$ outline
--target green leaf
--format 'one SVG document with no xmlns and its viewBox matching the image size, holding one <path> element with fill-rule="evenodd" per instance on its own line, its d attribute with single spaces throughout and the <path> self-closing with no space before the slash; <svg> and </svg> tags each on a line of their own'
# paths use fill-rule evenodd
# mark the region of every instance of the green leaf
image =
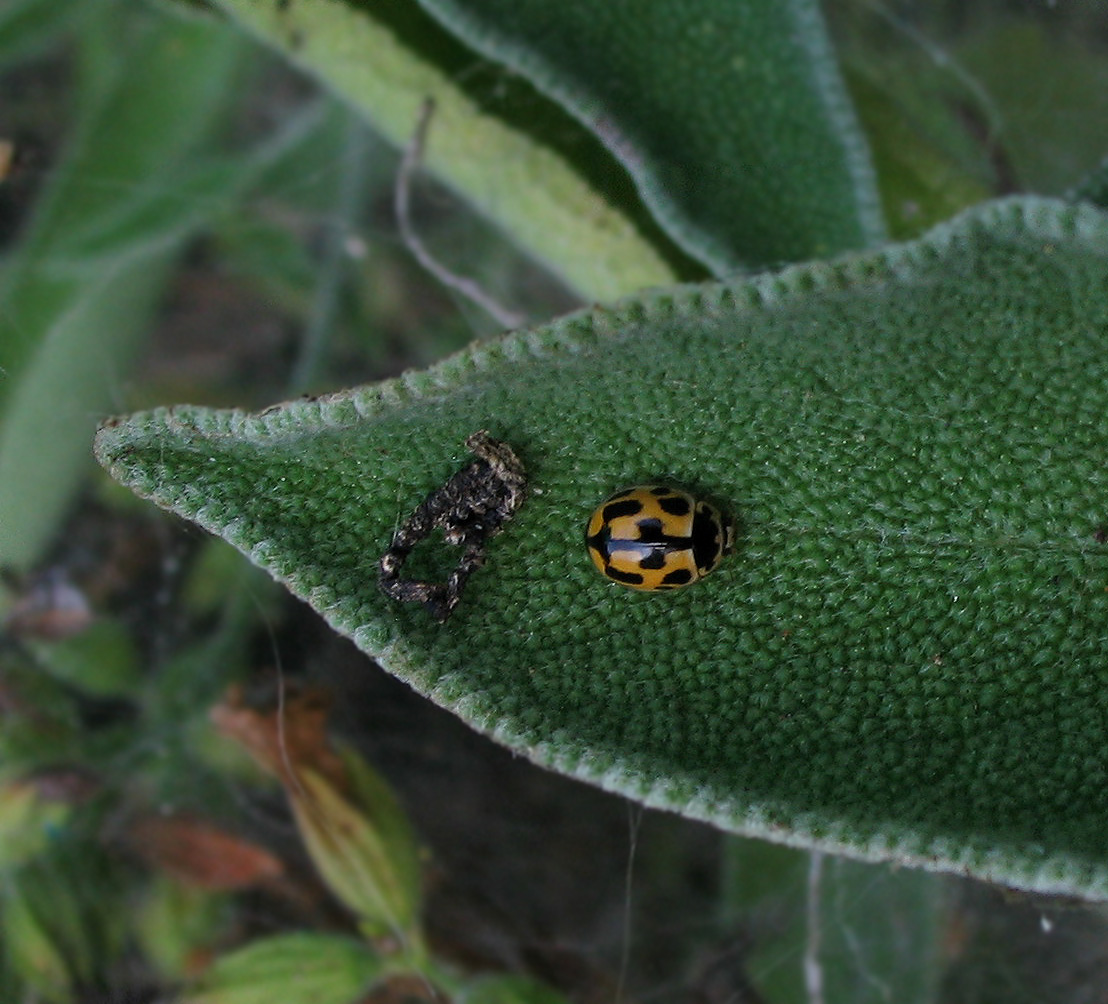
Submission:
<svg viewBox="0 0 1108 1004">
<path fill-rule="evenodd" d="M 186 180 L 182 165 L 213 128 L 243 50 L 234 34 L 208 20 L 167 16 L 115 17 L 109 7 L 106 16 L 90 20 L 83 38 L 83 72 L 77 86 L 84 100 L 72 145 L 42 195 L 28 232 L 0 271 L 0 434 L 0 564 L 21 568 L 35 561 L 68 505 L 88 464 L 88 435 L 117 393 L 122 370 L 133 356 L 181 243 L 205 220 L 204 204 L 227 189 L 227 171 L 210 171 Z M 119 33 L 124 28 L 132 59 L 118 60 Z M 115 57 L 108 69 L 100 65 L 109 46 Z"/>
<path fill-rule="evenodd" d="M 388 784 L 352 751 L 344 751 L 343 762 L 350 785 L 349 793 L 340 790 L 326 775 L 305 765 L 298 766 L 288 790 L 296 822 L 311 859 L 334 895 L 358 916 L 362 929 L 372 936 L 391 936 L 413 951 L 419 951 L 418 913 L 420 902 L 420 872 L 417 846 L 405 815 Z"/>
<path fill-rule="evenodd" d="M 896 49 L 879 59 L 858 57 L 846 63 L 846 75 L 859 116 L 865 125 L 880 186 L 885 216 L 891 234 L 902 239 L 916 236 L 957 213 L 988 198 L 995 190 L 993 168 L 962 115 L 967 97 L 953 89 L 949 74 L 942 73 L 917 53 Z"/>
<path fill-rule="evenodd" d="M 1069 197 L 1075 200 L 1083 200 L 1091 202 L 1103 208 L 1108 208 L 1108 157 L 1096 169 L 1091 172 L 1069 193 Z"/>
<path fill-rule="evenodd" d="M 989 94 L 997 141 L 1013 183 L 1022 189 L 1047 194 L 1061 194 L 1105 156 L 1108 134 L 1103 128 L 1089 128 L 1087 124 L 1104 122 L 1108 116 L 1108 66 L 1101 47 L 1090 44 L 1085 37 L 1054 31 L 1048 21 L 1012 18 L 988 24 L 960 44 L 955 56 L 975 82 Z"/>
<path fill-rule="evenodd" d="M 223 938 L 233 923 L 229 894 L 196 887 L 169 878 L 163 874 L 155 874 L 144 889 L 141 903 L 131 905 L 131 914 L 136 918 L 135 937 L 139 941 L 144 958 L 164 981 L 178 983 L 195 970 L 196 959 L 204 957 Z"/>
<path fill-rule="evenodd" d="M 58 40 L 63 30 L 76 21 L 83 8 L 86 12 L 93 4 L 85 0 L 28 0 L 8 0 L 0 10 L 0 68 L 30 57 Z"/>
<path fill-rule="evenodd" d="M 0 674 L 9 705 L 0 734 L 0 762 L 5 777 L 21 778 L 42 769 L 80 756 L 80 710 L 72 690 L 54 677 L 25 646 L 7 646 L 0 656 Z M 6 829 L 7 823 L 0 819 L 1 847 L 10 834 Z"/>
<path fill-rule="evenodd" d="M 986 205 L 912 243 L 749 280 L 662 290 L 473 347 L 428 371 L 321 399 L 295 401 L 256 415 L 179 406 L 109 423 L 98 436 L 97 455 L 119 481 L 231 541 L 399 677 L 532 760 L 642 800 L 743 833 L 994 879 L 1029 888 L 1108 896 L 1104 833 L 1108 805 L 1104 650 L 1108 620 L 1108 352 L 1108 221 L 1095 208 L 1021 198 Z M 460 441 L 481 427 L 514 445 L 528 469 L 530 494 L 473 577 L 452 620 L 439 626 L 418 605 L 393 603 L 376 588 L 377 564 L 398 523 L 469 459 Z M 581 540 L 592 507 L 620 486 L 669 480 L 729 503 L 742 527 L 737 552 L 705 581 L 674 593 L 635 593 L 596 576 Z M 438 543 L 439 566 L 456 563 L 457 549 Z"/>
<path fill-rule="evenodd" d="M 45 799 L 32 783 L 21 780 L 6 780 L 0 784 L 0 868 L 6 873 L 43 852 L 52 834 L 64 827 L 71 813 L 70 807 L 59 800 Z"/>
<path fill-rule="evenodd" d="M 28 643 L 44 668 L 48 668 L 51 675 L 82 692 L 96 695 L 130 697 L 142 681 L 141 661 L 131 632 L 120 621 L 101 617 L 77 635 L 54 641 Z"/>
<path fill-rule="evenodd" d="M 562 994 L 530 978 L 518 975 L 498 974 L 480 978 L 463 987 L 457 997 L 461 1004 L 566 1004 L 567 998 Z"/>
<path fill-rule="evenodd" d="M 825 256 L 872 242 L 881 235 L 879 200 L 866 149 L 833 57 L 818 4 L 811 0 L 652 0 L 648 5 L 634 0 L 560 0 L 420 0 L 477 50 L 510 66 L 561 103 L 593 130 L 634 177 L 644 201 L 668 233 L 689 253 L 722 275 L 742 265 L 763 265 Z"/>
<path fill-rule="evenodd" d="M 424 165 L 512 235 L 520 246 L 543 261 L 586 297 L 606 299 L 693 273 L 644 212 L 624 172 L 588 133 L 519 79 L 475 66 L 474 56 L 408 0 L 386 0 L 368 5 L 339 0 L 287 3 L 282 0 L 212 0 L 246 28 L 289 57 L 364 114 L 382 135 L 400 147 L 412 140 L 424 100 L 432 97 L 436 107 L 423 159 Z"/>
<path fill-rule="evenodd" d="M 0 895 L 0 907 L 5 935 L 3 950 L 14 971 L 38 992 L 38 999 L 63 1003 L 73 1000 L 80 987 L 93 992 L 105 986 L 107 974 L 118 961 L 127 940 L 122 871 L 95 841 L 76 836 L 74 832 L 55 832 L 45 852 L 17 869 L 7 871 Z"/>
<path fill-rule="evenodd" d="M 220 958 L 206 975 L 197 989 L 183 994 L 177 999 L 183 1004 L 270 1004 L 277 999 L 286 1004 L 349 1004 L 374 983 L 382 971 L 381 961 L 365 945 L 350 939 L 325 934 L 295 933 L 260 940 Z"/>
</svg>

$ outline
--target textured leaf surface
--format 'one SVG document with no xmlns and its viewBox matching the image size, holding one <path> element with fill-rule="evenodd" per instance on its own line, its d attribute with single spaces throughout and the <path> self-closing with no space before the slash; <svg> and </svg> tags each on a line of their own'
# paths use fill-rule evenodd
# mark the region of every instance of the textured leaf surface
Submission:
<svg viewBox="0 0 1108 1004">
<path fill-rule="evenodd" d="M 320 400 L 291 402 L 255 416 L 185 407 L 136 415 L 102 429 L 97 452 L 118 480 L 234 542 L 402 679 L 534 760 L 655 804 L 747 833 L 976 874 L 1024 886 L 1107 895 L 1108 749 L 1108 466 L 1108 223 L 1098 210 L 1033 199 L 989 204 L 909 245 L 748 281 L 664 290 L 475 347 L 425 372 Z M 515 445 L 529 470 L 531 493 L 444 626 L 376 589 L 376 564 L 399 521 L 467 460 L 461 439 L 481 427 Z M 738 552 L 705 581 L 673 594 L 634 593 L 597 577 L 583 549 L 583 526 L 593 506 L 617 487 L 654 479 L 675 481 L 729 502 L 743 526 Z M 448 568 L 454 553 L 421 558 Z"/>
<path fill-rule="evenodd" d="M 686 263 L 674 265 L 679 256 L 643 210 L 624 171 L 584 129 L 518 79 L 480 66 L 473 53 L 442 29 L 411 0 L 384 0 L 370 4 L 333 0 L 288 3 L 281 0 L 213 0 L 240 23 L 285 54 L 360 111 L 384 137 L 401 146 L 411 141 L 425 98 L 437 104 L 422 162 L 586 297 L 606 299 L 691 275 Z"/>
<path fill-rule="evenodd" d="M 762 265 L 819 257 L 866 244 L 881 233 L 878 200 L 867 153 L 836 67 L 817 3 L 812 0 L 654 0 L 647 5 L 633 0 L 559 0 L 420 0 L 477 49 L 509 65 L 563 103 L 601 138 L 635 178 L 643 197 L 663 226 L 687 251 L 721 274 L 743 265 Z"/>
</svg>

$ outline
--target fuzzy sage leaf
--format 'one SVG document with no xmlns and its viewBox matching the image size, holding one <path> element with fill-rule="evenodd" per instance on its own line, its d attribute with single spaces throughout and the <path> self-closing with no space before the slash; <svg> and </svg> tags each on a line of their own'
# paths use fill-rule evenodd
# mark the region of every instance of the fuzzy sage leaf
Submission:
<svg viewBox="0 0 1108 1004">
<path fill-rule="evenodd" d="M 751 280 L 662 290 L 473 347 L 427 371 L 318 400 L 291 402 L 255 416 L 183 406 L 110 422 L 99 434 L 97 454 L 119 481 L 233 542 L 398 676 L 483 730 L 536 761 L 647 802 L 751 834 L 991 878 L 1019 886 L 1108 896 L 1104 832 L 1108 814 L 1108 669 L 1108 219 L 1096 209 L 1028 198 L 985 205 L 909 244 Z M 450 622 L 439 626 L 415 605 L 392 603 L 376 587 L 376 567 L 398 521 L 468 459 L 461 440 L 482 427 L 514 446 L 529 473 L 528 500 L 490 547 Z M 742 525 L 737 550 L 708 580 L 672 594 L 637 593 L 606 582 L 592 568 L 581 539 L 590 509 L 615 488 L 659 478 L 728 502 Z"/>
</svg>

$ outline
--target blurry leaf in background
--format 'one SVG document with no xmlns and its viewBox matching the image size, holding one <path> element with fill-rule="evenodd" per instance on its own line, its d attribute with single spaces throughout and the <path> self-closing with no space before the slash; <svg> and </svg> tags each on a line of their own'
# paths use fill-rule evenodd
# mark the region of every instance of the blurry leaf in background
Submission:
<svg viewBox="0 0 1108 1004">
<path fill-rule="evenodd" d="M 57 799 L 45 797 L 34 782 L 29 780 L 13 780 L 0 783 L 0 871 L 4 872 L 29 860 L 45 850 L 52 834 L 63 827 L 71 811 L 70 806 Z"/>
<path fill-rule="evenodd" d="M 153 866 L 191 888 L 226 891 L 272 882 L 284 875 L 284 865 L 276 856 L 263 847 L 204 820 L 181 814 L 145 815 L 132 821 L 126 827 L 126 838 L 136 851 Z"/>
<path fill-rule="evenodd" d="M 383 963 L 367 946 L 349 938 L 319 933 L 295 933 L 264 938 L 220 957 L 202 978 L 197 989 L 187 990 L 175 999 L 181 1004 L 340 1004 L 350 1004 L 373 986 L 384 971 Z"/>
<path fill-rule="evenodd" d="M 1104 157 L 1108 147 L 1108 60 L 1092 38 L 1052 30 L 1049 18 L 1038 22 L 1012 17 L 986 23 L 959 42 L 952 57 L 990 100 L 992 120 L 981 124 L 996 134 L 992 141 L 1002 150 L 1011 174 L 1010 183 L 1019 190 L 1060 196 Z"/>
<path fill-rule="evenodd" d="M 859 115 L 865 125 L 879 179 L 885 214 L 891 234 L 901 239 L 915 236 L 994 193 L 996 186 L 987 156 L 971 142 L 963 123 L 940 100 L 949 91 L 950 81 L 926 62 L 905 73 L 906 54 L 900 53 L 895 67 L 882 61 L 848 64 L 847 78 Z"/>
<path fill-rule="evenodd" d="M 827 6 L 851 91 L 871 144 L 891 233 L 898 237 L 911 236 L 984 197 L 1018 191 L 1057 195 L 1071 189 L 1102 160 L 1108 145 L 1108 67 L 1103 56 L 1104 5 L 1080 1 L 1060 6 L 980 2 L 968 5 L 911 3 L 898 5 L 859 0 Z"/>
<path fill-rule="evenodd" d="M 648 5 L 631 0 L 559 0 L 421 0 L 422 5 L 481 53 L 507 65 L 563 105 L 593 131 L 634 178 L 645 204 L 678 245 L 717 274 L 831 255 L 877 242 L 885 233 L 869 153 L 843 85 L 818 4 L 812 0 L 652 0 Z"/>
<path fill-rule="evenodd" d="M 726 923 L 740 923 L 747 929 L 750 949 L 745 962 L 754 986 L 769 1004 L 810 1004 L 813 969 L 826 1001 L 847 1004 L 932 1004 L 943 975 L 942 941 L 950 920 L 949 898 L 942 878 L 916 870 L 868 864 L 740 838 L 730 838 L 725 845 L 724 886 L 720 901 Z"/>
<path fill-rule="evenodd" d="M 104 0 L 6 0 L 0 11 L 0 68 L 25 60 L 56 42 L 59 31 L 69 28 L 80 16 L 88 14 L 91 8 L 104 5 Z"/>
<path fill-rule="evenodd" d="M 423 160 L 427 168 L 506 230 L 525 251 L 541 260 L 583 297 L 606 299 L 697 272 L 667 241 L 642 207 L 626 174 L 587 131 L 513 75 L 495 70 L 447 33 L 409 0 L 390 0 L 369 5 L 340 0 L 287 4 L 277 0 L 214 0 L 218 6 L 355 107 L 379 133 L 397 146 L 405 146 L 413 135 L 423 101 L 432 97 L 437 108 Z"/>
<path fill-rule="evenodd" d="M 233 928 L 236 920 L 235 902 L 226 894 L 186 886 L 163 875 L 154 875 L 142 891 L 140 903 L 132 908 L 132 915 L 135 919 L 134 934 L 152 968 L 161 978 L 176 984 L 186 978 L 193 978 L 210 964 L 212 955 L 227 935 L 228 928 Z"/>
<path fill-rule="evenodd" d="M 236 35 L 208 19 L 168 15 L 152 7 L 144 19 L 114 4 L 100 4 L 100 16 L 88 19 L 80 35 L 75 93 L 81 98 L 66 155 L 54 169 L 21 241 L 8 251 L 0 272 L 0 550 L 0 564 L 23 569 L 38 558 L 88 470 L 88 438 L 98 416 L 109 409 L 182 244 L 226 194 L 235 174 L 224 167 L 198 173 L 191 159 L 217 126 L 245 50 Z M 120 46 L 128 46 L 133 57 L 116 59 Z"/>
<path fill-rule="evenodd" d="M 986 95 L 936 38 L 944 10 L 917 5 L 894 8 L 884 3 L 859 0 L 827 5 L 827 11 L 847 84 L 870 144 L 886 221 L 891 235 L 901 239 L 917 236 L 932 226 L 1002 190 L 992 150 L 982 135 L 991 109 Z"/>
<path fill-rule="evenodd" d="M 6 871 L 0 913 L 4 931 L 4 950 L 11 968 L 45 1000 L 66 1004 L 84 995 L 105 995 L 110 985 L 110 973 L 125 948 L 128 923 L 119 863 L 110 859 L 97 842 L 63 832 L 55 835 L 44 852 L 20 867 Z"/>
<path fill-rule="evenodd" d="M 417 953 L 421 942 L 418 927 L 421 886 L 421 871 L 416 840 L 401 806 L 387 784 L 352 750 L 335 754 L 325 734 L 326 711 L 311 694 L 286 700 L 276 714 L 266 715 L 229 703 L 212 712 L 219 730 L 241 742 L 261 765 L 279 777 L 284 785 L 302 837 L 313 862 L 334 895 L 357 915 L 364 930 L 372 936 L 389 936 Z"/>
</svg>

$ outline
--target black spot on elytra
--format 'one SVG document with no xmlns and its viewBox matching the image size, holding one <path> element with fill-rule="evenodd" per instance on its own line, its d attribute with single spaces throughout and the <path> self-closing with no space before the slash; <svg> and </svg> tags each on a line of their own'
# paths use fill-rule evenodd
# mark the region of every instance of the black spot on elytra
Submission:
<svg viewBox="0 0 1108 1004">
<path fill-rule="evenodd" d="M 670 515 L 679 516 L 686 516 L 689 512 L 691 508 L 689 500 L 683 496 L 677 495 L 660 498 L 658 502 L 663 511 Z"/>
<path fill-rule="evenodd" d="M 711 510 L 702 508 L 694 515 L 692 535 L 692 545 L 695 563 L 698 569 L 710 570 L 720 558 L 723 545 L 719 521 Z"/>
<path fill-rule="evenodd" d="M 644 518 L 636 522 L 636 528 L 638 532 L 638 540 L 649 544 L 662 543 L 670 539 L 663 533 L 662 522 L 656 518 Z"/>
<path fill-rule="evenodd" d="M 627 499 L 610 502 L 604 506 L 602 519 L 607 524 L 619 518 L 635 515 L 642 510 L 642 504 L 634 499 Z"/>
<path fill-rule="evenodd" d="M 589 548 L 597 552 L 602 558 L 606 558 L 610 552 L 610 528 L 604 526 L 595 534 L 586 538 L 586 543 Z"/>
<path fill-rule="evenodd" d="M 679 569 L 668 573 L 663 577 L 662 584 L 658 588 L 670 588 L 686 584 L 693 580 L 692 573 L 687 569 Z"/>
<path fill-rule="evenodd" d="M 605 573 L 609 578 L 619 582 L 631 585 L 641 585 L 645 579 L 641 574 L 633 572 L 626 572 L 618 568 L 610 566 L 606 566 Z"/>
</svg>

